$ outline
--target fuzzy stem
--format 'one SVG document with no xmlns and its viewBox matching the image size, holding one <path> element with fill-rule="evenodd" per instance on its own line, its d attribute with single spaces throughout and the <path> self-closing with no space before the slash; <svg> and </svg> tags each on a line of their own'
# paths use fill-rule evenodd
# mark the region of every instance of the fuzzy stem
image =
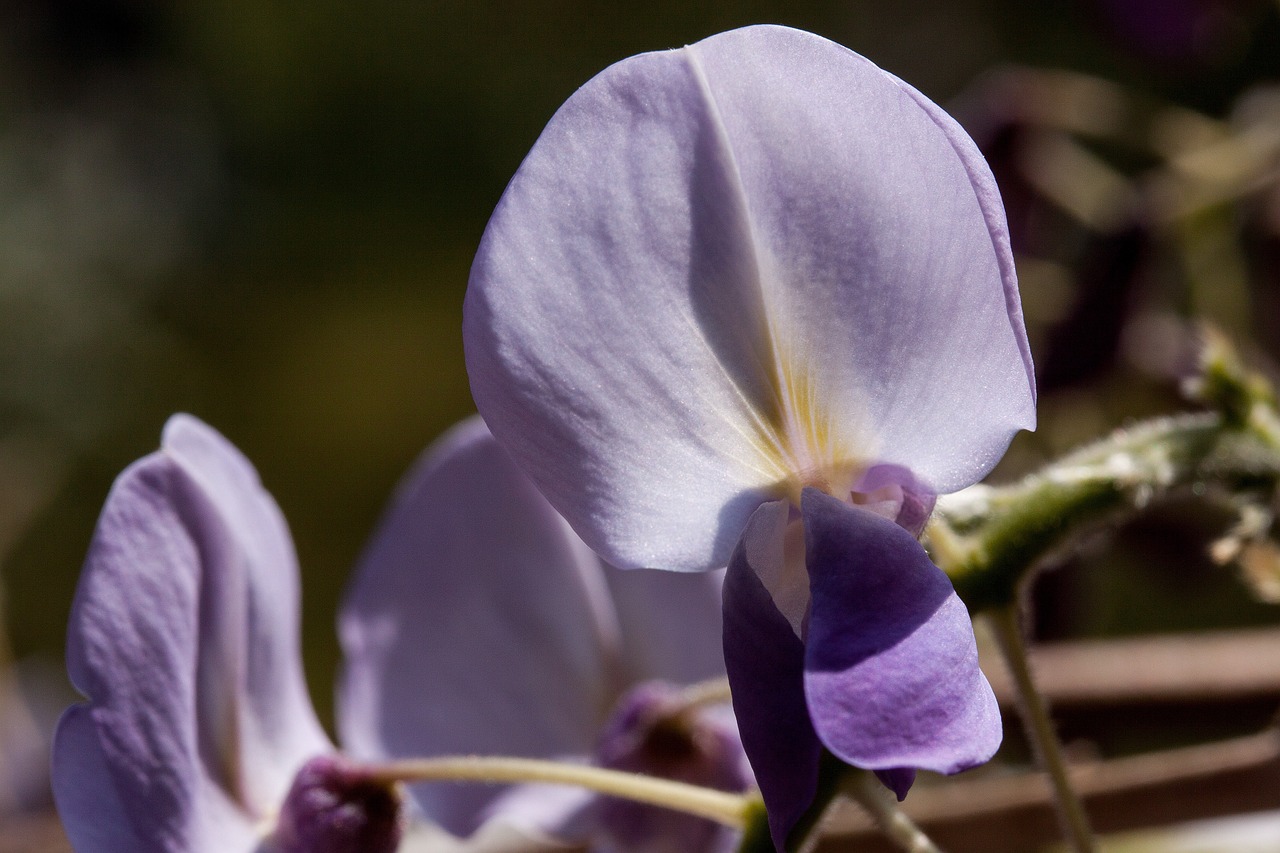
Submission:
<svg viewBox="0 0 1280 853">
<path fill-rule="evenodd" d="M 459 756 L 425 759 L 412 759 L 373 765 L 368 768 L 372 780 L 383 782 L 470 781 L 489 783 L 539 783 L 577 786 L 605 794 L 687 813 L 739 829 L 744 826 L 749 800 L 743 796 L 681 782 L 591 766 L 532 759 L 501 757 Z"/>
<path fill-rule="evenodd" d="M 1014 679 L 1019 697 L 1019 709 L 1027 735 L 1040 766 L 1048 774 L 1054 794 L 1056 809 L 1065 837 L 1077 853 L 1094 853 L 1096 846 L 1082 802 L 1070 782 L 1061 745 L 1050 718 L 1046 701 L 1035 687 L 1020 626 L 1019 605 L 1015 604 L 988 612 L 1001 651 Z"/>
<path fill-rule="evenodd" d="M 871 772 L 863 770 L 851 770 L 842 778 L 840 791 L 861 806 L 868 812 L 882 832 L 902 850 L 908 853 L 942 853 L 925 833 L 903 812 L 899 809 L 888 791 Z"/>
<path fill-rule="evenodd" d="M 684 688 L 679 695 L 679 700 L 682 710 L 695 710 L 715 705 L 729 703 L 732 698 L 728 679 L 723 677 L 703 681 Z"/>
<path fill-rule="evenodd" d="M 1280 480 L 1280 432 L 1271 409 L 1258 405 L 1242 425 L 1217 412 L 1161 418 L 1128 427 L 1079 450 L 1016 483 L 998 487 L 979 485 L 941 498 L 927 533 L 934 560 L 951 578 L 963 601 L 975 612 L 1010 606 L 1023 579 L 1069 550 L 1084 532 L 1122 519 L 1180 489 L 1212 487 L 1231 493 L 1269 493 Z"/>
</svg>

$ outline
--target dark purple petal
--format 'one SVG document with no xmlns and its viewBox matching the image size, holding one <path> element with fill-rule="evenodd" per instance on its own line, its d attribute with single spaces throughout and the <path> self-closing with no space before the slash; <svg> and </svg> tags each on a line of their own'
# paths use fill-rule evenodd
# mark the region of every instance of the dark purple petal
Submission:
<svg viewBox="0 0 1280 853">
<path fill-rule="evenodd" d="M 822 747 L 811 723 L 805 699 L 805 648 L 759 579 L 759 573 L 780 573 L 788 508 L 785 502 L 763 504 L 752 517 L 730 561 L 724 584 L 724 640 L 725 662 L 733 696 L 733 705 L 741 737 L 767 808 L 771 834 L 778 849 L 783 850 L 788 834 L 813 801 L 816 792 Z"/>
<path fill-rule="evenodd" d="M 915 768 L 892 768 L 894 769 L 878 770 L 874 773 L 880 781 L 894 793 L 899 801 L 904 800 L 907 794 L 914 783 L 916 776 Z"/>
<path fill-rule="evenodd" d="M 290 540 L 277 507 L 261 486 L 250 464 L 218 434 L 193 418 L 177 415 L 166 425 L 162 450 L 132 465 L 116 481 L 103 510 L 77 590 L 68 631 L 67 665 L 71 680 L 90 700 L 65 713 L 53 746 L 54 791 L 64 823 L 77 849 L 174 851 L 250 849 L 259 823 L 278 807 L 298 766 L 307 758 L 331 749 L 312 711 L 303 682 L 297 644 L 297 572 Z"/>
<path fill-rule="evenodd" d="M 834 754 L 851 765 L 878 771 L 915 767 L 950 774 L 987 761 L 1001 743 L 1001 723 L 994 696 L 979 667 L 970 617 L 945 574 L 933 565 L 916 539 L 893 522 L 813 489 L 806 489 L 801 502 L 812 594 L 804 679 L 810 714 L 821 742 Z M 900 796 L 903 779 L 894 777 Z"/>
<path fill-rule="evenodd" d="M 554 758 L 575 756 L 586 759 L 614 700 L 622 664 L 618 626 L 599 562 L 519 470 L 476 418 L 459 425 L 432 447 L 405 480 L 360 563 L 340 615 L 340 635 L 347 662 L 339 692 L 339 724 L 344 748 L 361 759 L 469 753 Z M 499 786 L 429 784 L 411 788 L 416 804 L 432 819 L 456 834 L 467 835 L 477 827 L 488 804 L 504 792 Z"/>
</svg>

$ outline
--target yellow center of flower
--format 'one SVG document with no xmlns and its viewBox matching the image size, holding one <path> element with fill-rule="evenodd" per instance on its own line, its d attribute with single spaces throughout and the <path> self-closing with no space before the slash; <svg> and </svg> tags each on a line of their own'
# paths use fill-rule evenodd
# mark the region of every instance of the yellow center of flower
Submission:
<svg viewBox="0 0 1280 853">
<path fill-rule="evenodd" d="M 864 432 L 836 422 L 836 416 L 807 366 L 808 360 L 796 357 L 775 343 L 776 366 L 771 383 L 771 398 L 757 411 L 755 420 L 759 433 L 754 442 L 766 469 L 776 480 L 774 494 L 798 506 L 803 488 L 813 487 L 842 500 L 848 500 L 855 485 L 874 459 L 873 447 L 851 447 L 850 435 Z"/>
</svg>

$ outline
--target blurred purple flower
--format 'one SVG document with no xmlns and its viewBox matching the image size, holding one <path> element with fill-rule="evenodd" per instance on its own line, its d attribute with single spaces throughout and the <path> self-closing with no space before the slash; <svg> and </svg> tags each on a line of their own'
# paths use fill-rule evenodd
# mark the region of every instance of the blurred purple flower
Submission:
<svg viewBox="0 0 1280 853">
<path fill-rule="evenodd" d="M 969 486 L 992 468 L 1017 430 L 1034 424 L 1034 382 L 1000 196 L 981 154 L 955 122 L 918 92 L 839 45 L 800 31 L 766 25 L 728 32 L 676 51 L 640 55 L 616 64 L 586 84 L 554 116 L 500 200 L 473 265 L 464 318 L 467 363 L 476 402 L 493 432 L 588 545 L 617 566 L 697 570 L 726 565 L 724 646 L 736 714 L 779 848 L 814 796 L 822 747 L 848 763 L 874 770 L 902 796 L 918 767 L 950 773 L 989 759 L 1001 737 L 997 706 L 980 671 L 966 609 L 916 540 L 937 494 Z"/>
<path fill-rule="evenodd" d="M 317 721 L 303 682 L 298 644 L 298 571 L 284 520 L 248 461 L 217 433 L 192 417 L 178 415 L 165 428 L 161 450 L 134 464 L 118 478 L 102 514 L 78 589 L 69 630 L 68 669 L 89 702 L 68 709 L 56 733 L 53 764 L 55 796 L 68 834 L 79 851 L 375 851 L 395 849 L 404 827 L 399 793 L 370 779 L 360 761 L 448 753 L 487 752 L 588 758 L 611 702 L 628 679 L 660 676 L 689 681 L 723 671 L 718 646 L 718 578 L 691 578 L 678 586 L 665 574 L 609 576 L 514 469 L 476 418 L 442 441 L 411 474 L 364 560 L 341 619 L 343 642 L 350 655 L 339 699 L 340 724 L 350 760 L 338 755 Z M 608 840 L 610 824 L 595 798 L 566 789 L 536 789 L 498 801 L 496 789 L 422 787 L 413 791 L 415 822 L 405 849 L 492 851 L 516 841 L 524 850 L 554 847 L 548 832 Z M 735 729 L 700 715 L 687 726 L 691 744 Z M 694 763 L 731 767 L 744 762 L 738 752 L 697 751 Z M 464 834 L 480 830 L 466 843 L 431 829 L 428 820 Z M 662 634 L 668 618 L 678 617 L 679 636 Z M 705 833 L 700 821 L 683 829 Z"/>
<path fill-rule="evenodd" d="M 464 753 L 514 755 L 581 761 L 740 791 L 752 782 L 731 715 L 682 711 L 674 687 L 724 676 L 720 613 L 721 573 L 682 576 L 656 571 L 625 572 L 606 566 L 587 548 L 497 444 L 479 417 L 456 426 L 429 451 L 407 477 L 362 561 L 340 617 L 340 635 L 348 664 L 339 691 L 343 741 L 354 755 L 370 759 Z M 557 786 L 415 785 L 411 795 L 422 812 L 455 834 L 466 835 L 495 820 L 600 848 L 679 852 L 720 850 L 732 835 L 704 820 Z"/>
<path fill-rule="evenodd" d="M 301 767 L 335 750 L 316 719 L 304 682 L 298 640 L 298 574 L 295 554 L 282 516 L 248 461 L 218 434 L 191 416 L 177 415 L 166 424 L 160 450 L 131 465 L 116 481 L 102 511 L 69 618 L 67 662 L 72 681 L 90 700 L 65 711 L 53 744 L 53 790 L 72 845 L 82 851 L 252 851 L 273 834 L 279 812 Z M 303 849 L 280 838 L 280 851 Z M 393 809 L 391 833 L 398 837 L 398 820 Z M 363 826 L 383 834 L 389 827 Z"/>
</svg>

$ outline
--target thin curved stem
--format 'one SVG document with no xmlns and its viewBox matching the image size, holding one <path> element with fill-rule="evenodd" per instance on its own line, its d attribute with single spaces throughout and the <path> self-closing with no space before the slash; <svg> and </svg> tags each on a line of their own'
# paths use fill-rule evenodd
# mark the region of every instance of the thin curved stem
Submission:
<svg viewBox="0 0 1280 853">
<path fill-rule="evenodd" d="M 740 830 L 745 824 L 749 800 L 744 796 L 665 779 L 591 766 L 532 759 L 501 757 L 458 756 L 426 759 L 411 759 L 372 765 L 367 768 L 372 780 L 382 782 L 469 781 L 492 783 L 537 783 L 571 785 L 634 801 L 668 808 L 712 820 Z"/>
<path fill-rule="evenodd" d="M 1041 768 L 1048 774 L 1054 794 L 1054 800 L 1065 838 L 1077 853 L 1094 853 L 1096 845 L 1086 812 L 1069 779 L 1061 745 L 1053 726 L 1045 700 L 1035 687 L 1020 624 L 1020 605 L 1016 603 L 1005 607 L 992 609 L 988 614 L 1001 651 L 1014 679 L 1019 697 L 1019 707 L 1026 732 Z"/>
<path fill-rule="evenodd" d="M 941 853 L 940 849 L 906 814 L 899 809 L 888 791 L 871 772 L 858 771 L 847 774 L 842 780 L 840 791 L 863 807 L 871 816 L 882 832 L 906 853 Z"/>
<path fill-rule="evenodd" d="M 729 703 L 732 699 L 728 678 L 722 677 L 707 680 L 690 685 L 681 690 L 678 699 L 683 710 L 695 710 L 714 705 Z"/>
</svg>

